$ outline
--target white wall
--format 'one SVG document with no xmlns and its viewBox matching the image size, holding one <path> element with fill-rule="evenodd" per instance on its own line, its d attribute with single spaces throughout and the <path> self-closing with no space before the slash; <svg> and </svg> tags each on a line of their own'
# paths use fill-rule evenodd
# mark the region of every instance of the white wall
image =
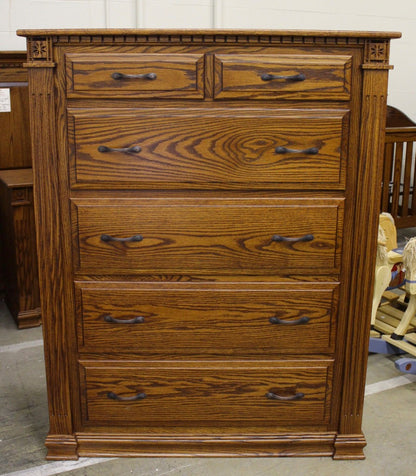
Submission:
<svg viewBox="0 0 416 476">
<path fill-rule="evenodd" d="M 0 0 L 0 50 L 25 50 L 25 39 L 16 37 L 15 32 L 17 28 L 71 28 L 94 27 L 201 28 L 311 29 L 338 30 L 384 30 L 401 31 L 403 35 L 402 39 L 392 41 L 391 52 L 391 62 L 395 67 L 390 76 L 388 103 L 400 109 L 416 121 L 416 62 L 413 54 L 416 48 L 416 0 L 362 0 L 156 0 Z"/>
</svg>

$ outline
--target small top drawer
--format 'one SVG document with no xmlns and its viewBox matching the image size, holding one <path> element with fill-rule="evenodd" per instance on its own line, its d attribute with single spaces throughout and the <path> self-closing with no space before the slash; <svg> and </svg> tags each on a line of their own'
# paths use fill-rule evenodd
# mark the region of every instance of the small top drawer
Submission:
<svg viewBox="0 0 416 476">
<path fill-rule="evenodd" d="M 103 54 L 66 54 L 67 96 L 72 97 L 109 97 L 166 98 L 189 98 L 200 99 L 204 98 L 203 77 L 204 56 L 199 54 L 112 54 L 103 53 Z"/>
<path fill-rule="evenodd" d="M 215 79 L 214 98 L 219 99 L 246 98 L 257 99 L 285 98 L 296 99 L 327 99 L 346 100 L 350 99 L 351 75 L 351 57 L 335 55 L 331 56 L 323 55 L 266 55 L 222 54 L 215 56 Z"/>
</svg>

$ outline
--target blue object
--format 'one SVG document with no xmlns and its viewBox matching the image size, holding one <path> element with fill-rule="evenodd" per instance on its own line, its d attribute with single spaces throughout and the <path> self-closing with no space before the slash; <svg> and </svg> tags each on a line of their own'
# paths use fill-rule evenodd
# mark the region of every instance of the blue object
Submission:
<svg viewBox="0 0 416 476">
<path fill-rule="evenodd" d="M 395 363 L 395 367 L 402 372 L 413 374 L 416 374 L 416 359 L 409 358 L 405 357 L 405 358 L 398 359 Z"/>
<path fill-rule="evenodd" d="M 405 351 L 396 347 L 392 345 L 388 342 L 383 340 L 384 339 L 378 338 L 370 337 L 369 344 L 369 352 L 373 353 L 388 354 L 394 354 L 398 355 L 406 353 Z"/>
</svg>

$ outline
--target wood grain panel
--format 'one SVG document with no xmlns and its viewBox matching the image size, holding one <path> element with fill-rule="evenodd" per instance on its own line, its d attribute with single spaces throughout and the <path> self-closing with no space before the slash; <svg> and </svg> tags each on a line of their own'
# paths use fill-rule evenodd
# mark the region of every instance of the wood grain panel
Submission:
<svg viewBox="0 0 416 476">
<path fill-rule="evenodd" d="M 340 226 L 342 218 L 342 200 L 270 200 L 264 199 L 242 200 L 161 200 L 143 199 L 139 201 L 127 200 L 78 200 L 74 201 L 74 242 L 76 246 L 75 262 L 79 262 L 79 271 L 103 274 L 136 272 L 141 273 L 189 273 L 194 272 L 238 275 L 243 274 L 281 275 L 294 270 L 308 274 L 332 274 L 338 272 L 340 249 Z M 138 242 L 106 242 L 101 239 L 102 234 L 123 240 L 139 234 L 144 238 Z M 286 242 L 273 242 L 274 234 L 291 240 L 313 234 L 312 241 Z"/>
<path fill-rule="evenodd" d="M 267 113 L 261 110 L 216 111 L 159 109 L 151 112 L 143 110 L 128 115 L 111 112 L 107 114 L 79 114 L 71 117 L 70 139 L 72 146 L 72 183 L 74 188 L 104 187 L 109 188 L 218 188 L 243 189 L 276 188 L 277 184 L 289 188 L 343 188 L 345 184 L 345 165 L 347 153 L 348 114 L 343 111 L 323 111 Z M 98 148 L 103 146 L 113 149 L 140 147 L 140 152 L 114 150 L 101 153 Z M 298 152 L 276 153 L 276 147 L 284 147 Z M 315 154 L 306 153 L 311 148 L 317 149 Z"/>
<path fill-rule="evenodd" d="M 29 96 L 27 82 L 15 83 L 6 89 L 10 89 L 11 112 L 0 112 L 0 169 L 14 169 L 31 167 L 32 163 L 31 156 L 30 131 L 29 122 Z"/>
<path fill-rule="evenodd" d="M 74 54 L 68 53 L 66 57 L 67 93 L 69 97 L 162 97 L 203 99 L 204 95 L 203 77 L 204 57 L 200 54 L 145 54 L 98 54 Z M 113 73 L 136 76 L 151 73 L 156 75 L 155 79 L 137 78 L 132 77 L 121 79 L 112 78 Z"/>
<path fill-rule="evenodd" d="M 111 286 L 105 283 L 92 287 L 80 282 L 76 286 L 79 306 L 79 349 L 83 352 L 104 352 L 113 351 L 144 356 L 159 354 L 191 355 L 254 356 L 262 357 L 287 353 L 321 353 L 333 350 L 338 290 L 337 286 L 316 287 L 305 285 L 294 287 L 269 284 L 261 288 L 239 284 L 224 286 L 169 284 L 164 283 L 136 285 L 125 283 Z M 272 324 L 270 318 L 278 318 L 290 324 Z M 295 325 L 296 320 L 309 319 L 307 323 Z M 127 323 L 139 317 L 143 318 L 144 322 Z M 108 322 L 108 317 L 120 322 Z"/>
<path fill-rule="evenodd" d="M 350 99 L 351 79 L 351 56 L 325 55 L 286 55 L 282 54 L 272 55 L 215 54 L 215 80 L 214 95 L 215 99 L 242 98 L 265 99 L 289 98 L 304 99 L 329 99 L 346 100 Z M 290 78 L 288 79 L 274 79 L 266 81 L 261 79 L 264 74 Z M 303 74 L 303 80 L 289 79 Z"/>
<path fill-rule="evenodd" d="M 261 421 L 264 427 L 278 426 L 283 423 L 306 426 L 328 422 L 331 393 L 332 366 L 330 360 L 317 363 L 303 362 L 274 362 L 269 364 L 229 363 L 214 364 L 202 362 L 196 365 L 189 363 L 174 365 L 167 363 L 161 366 L 150 363 L 130 363 L 123 366 L 118 363 L 81 362 L 81 380 L 84 424 L 97 424 L 116 423 L 128 426 L 146 422 L 170 424 L 178 423 L 194 425 L 200 422 L 217 426 L 238 421 L 250 422 Z M 268 391 L 287 398 L 302 392 L 305 396 L 297 400 L 273 400 L 266 397 Z M 143 392 L 147 397 L 134 401 L 118 401 L 108 397 L 109 391 L 122 398 L 129 398 Z"/>
</svg>

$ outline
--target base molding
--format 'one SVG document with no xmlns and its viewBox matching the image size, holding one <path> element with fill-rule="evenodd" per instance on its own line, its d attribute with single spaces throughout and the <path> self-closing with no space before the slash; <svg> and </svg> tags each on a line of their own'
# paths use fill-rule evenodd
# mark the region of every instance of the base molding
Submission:
<svg viewBox="0 0 416 476">
<path fill-rule="evenodd" d="M 336 437 L 334 446 L 335 450 L 333 458 L 335 460 L 350 460 L 365 459 L 363 449 L 366 445 L 366 441 L 363 434 L 348 434 L 350 435 L 341 434 Z"/>
<path fill-rule="evenodd" d="M 136 435 L 102 435 L 84 433 L 77 435 L 79 456 L 85 457 L 94 456 L 116 457 L 147 456 L 183 457 L 196 456 L 200 457 L 209 456 L 213 457 L 218 456 L 223 457 L 264 456 L 333 456 L 335 434 L 331 433 L 319 434 L 301 434 L 297 435 L 287 434 L 276 436 L 263 435 L 227 436 L 204 435 L 198 436 L 144 436 L 140 437 Z"/>
<path fill-rule="evenodd" d="M 352 435 L 338 435 L 334 433 L 282 434 L 277 436 L 265 435 L 224 436 L 208 435 L 190 436 L 186 435 L 168 436 L 139 436 L 135 434 L 111 434 L 79 433 L 74 436 L 70 435 L 48 435 L 45 444 L 48 450 L 46 460 L 76 460 L 80 457 L 132 457 L 139 456 L 162 457 L 268 457 L 291 457 L 332 456 L 334 460 L 360 460 L 365 459 L 363 449 L 366 445 L 366 440 L 362 434 Z"/>
<path fill-rule="evenodd" d="M 46 458 L 48 460 L 76 460 L 79 458 L 78 451 L 78 445 L 76 437 L 72 435 L 50 435 L 46 438 L 45 445 L 48 450 Z"/>
<path fill-rule="evenodd" d="M 41 316 L 41 312 L 40 308 L 35 308 L 35 309 L 23 311 L 19 311 L 15 318 L 17 325 L 19 329 L 23 329 L 28 328 L 40 326 L 42 322 Z"/>
</svg>

